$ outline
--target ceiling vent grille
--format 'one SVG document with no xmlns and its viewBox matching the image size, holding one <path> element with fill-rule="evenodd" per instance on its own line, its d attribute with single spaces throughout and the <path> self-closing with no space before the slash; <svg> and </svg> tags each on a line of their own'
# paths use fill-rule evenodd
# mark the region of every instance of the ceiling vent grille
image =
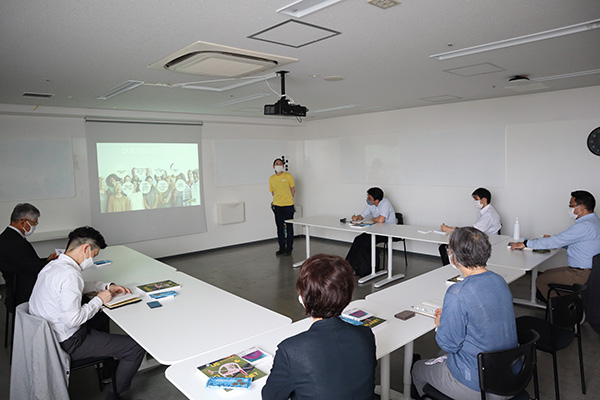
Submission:
<svg viewBox="0 0 600 400">
<path fill-rule="evenodd" d="M 149 68 L 156 69 L 165 69 L 177 72 L 214 77 L 235 78 L 257 73 L 293 62 L 299 61 L 297 59 L 241 49 L 205 42 L 198 41 L 171 55 L 150 65 Z"/>
<path fill-rule="evenodd" d="M 54 96 L 54 94 L 43 93 L 25 92 L 23 94 L 22 92 L 22 97 L 39 98 L 49 99 L 50 98 Z"/>
<path fill-rule="evenodd" d="M 386 9 L 400 4 L 400 0 L 367 0 L 367 3 L 378 7 L 384 9 Z"/>
</svg>

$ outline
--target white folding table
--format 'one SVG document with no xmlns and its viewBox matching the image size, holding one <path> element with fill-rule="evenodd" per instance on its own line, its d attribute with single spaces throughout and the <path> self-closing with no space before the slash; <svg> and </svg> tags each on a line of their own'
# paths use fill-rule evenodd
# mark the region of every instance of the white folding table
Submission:
<svg viewBox="0 0 600 400">
<path fill-rule="evenodd" d="M 412 305 L 418 305 L 425 301 L 434 300 L 441 304 L 447 289 L 451 284 L 446 280 L 457 275 L 458 271 L 449 265 L 447 265 L 372 294 L 366 296 L 366 301 L 392 306 L 395 313 L 405 310 L 410 310 Z M 381 358 L 381 399 L 400 398 L 410 399 L 410 392 L 411 378 L 410 371 L 412 363 L 414 340 L 422 336 L 435 328 L 434 322 L 432 318 L 420 315 L 416 316 L 399 324 L 391 324 L 392 329 L 385 331 L 383 326 L 380 334 L 391 335 L 385 340 L 392 340 L 397 348 L 404 346 L 404 367 L 403 382 L 404 386 L 403 397 L 389 390 L 389 384 L 384 384 L 384 373 L 389 376 L 389 359 Z M 495 266 L 488 266 L 489 269 L 499 274 L 510 284 L 524 275 L 525 271 L 517 269 Z M 384 319 L 388 315 L 386 310 L 372 306 L 374 314 L 381 313 Z"/>
<path fill-rule="evenodd" d="M 536 299 L 536 281 L 538 273 L 538 269 L 539 265 L 553 257 L 558 253 L 557 249 L 542 253 L 531 250 L 511 250 L 507 244 L 512 240 L 509 238 L 492 245 L 492 254 L 488 262 L 488 266 L 499 266 L 520 269 L 526 272 L 531 271 L 531 286 L 530 299 L 521 299 L 515 298 L 513 303 L 540 308 L 545 308 L 545 304 L 540 304 Z"/>
<path fill-rule="evenodd" d="M 112 310 L 103 310 L 107 315 L 161 364 L 169 365 L 231 344 L 290 324 L 291 319 L 176 270 L 165 264 L 122 246 L 115 248 L 108 247 L 100 256 L 112 259 L 111 265 L 83 271 L 84 279 L 91 280 L 110 281 L 131 287 L 161 280 L 170 279 L 182 285 L 177 296 L 160 299 L 161 308 L 150 309 L 145 303 L 152 300 L 147 294 L 141 294 L 143 301 Z"/>
<path fill-rule="evenodd" d="M 359 279 L 358 282 L 361 284 L 387 273 L 388 277 L 373 284 L 376 289 L 396 280 L 404 278 L 404 274 L 393 275 L 392 256 L 393 249 L 392 246 L 394 238 L 439 244 L 448 243 L 449 236 L 447 234 L 439 233 L 430 228 L 410 225 L 384 224 L 376 224 L 364 227 L 354 227 L 348 222 L 343 224 L 337 217 L 317 216 L 286 220 L 286 223 L 290 223 L 305 226 L 306 244 L 306 258 L 310 258 L 310 228 L 314 227 L 344 231 L 361 232 L 367 233 L 371 235 L 371 266 L 372 270 L 370 274 Z M 377 235 L 387 237 L 388 243 L 387 249 L 388 253 L 388 261 L 387 270 L 376 271 L 376 256 L 375 252 Z M 509 236 L 495 235 L 490 235 L 489 238 L 492 244 L 508 240 Z M 300 266 L 305 260 L 294 263 L 294 268 Z"/>
</svg>

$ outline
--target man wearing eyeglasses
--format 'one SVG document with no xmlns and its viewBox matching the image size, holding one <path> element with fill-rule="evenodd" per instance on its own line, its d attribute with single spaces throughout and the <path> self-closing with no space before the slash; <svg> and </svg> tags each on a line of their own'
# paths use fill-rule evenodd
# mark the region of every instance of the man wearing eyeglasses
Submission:
<svg viewBox="0 0 600 400">
<path fill-rule="evenodd" d="M 28 203 L 21 203 L 16 206 L 11 214 L 10 225 L 0 235 L 0 270 L 7 284 L 7 302 L 14 302 L 10 308 L 28 301 L 40 270 L 50 261 L 58 257 L 54 252 L 46 258 L 40 258 L 31 244 L 26 238 L 33 233 L 39 222 L 40 212 L 36 207 Z M 14 294 L 10 295 L 13 287 L 15 289 Z"/>
<path fill-rule="evenodd" d="M 590 276 L 593 257 L 600 252 L 600 220 L 594 212 L 596 202 L 594 196 L 586 191 L 579 190 L 571 193 L 568 212 L 570 217 L 575 220 L 575 224 L 566 230 L 556 235 L 546 235 L 542 238 L 526 240 L 522 242 L 511 243 L 511 249 L 523 249 L 527 247 L 533 249 L 551 249 L 565 247 L 567 251 L 567 258 L 568 266 L 550 269 L 539 276 L 536 282 L 538 292 L 538 296 L 547 297 L 550 283 L 555 283 L 569 285 L 576 284 L 585 284 Z"/>
</svg>

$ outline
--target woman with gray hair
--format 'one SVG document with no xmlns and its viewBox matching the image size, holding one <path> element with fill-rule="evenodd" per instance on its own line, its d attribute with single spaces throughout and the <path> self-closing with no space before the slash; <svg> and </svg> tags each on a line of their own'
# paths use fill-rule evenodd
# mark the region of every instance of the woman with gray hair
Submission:
<svg viewBox="0 0 600 400">
<path fill-rule="evenodd" d="M 500 276 L 486 268 L 486 264 L 491 254 L 491 245 L 486 234 L 473 227 L 463 227 L 454 229 L 449 238 L 448 253 L 450 263 L 462 273 L 464 280 L 449 287 L 444 298 L 443 307 L 435 311 L 436 340 L 442 351 L 438 358 L 418 361 L 413 368 L 412 374 L 414 383 L 419 395 L 423 396 L 423 387 L 428 383 L 439 391 L 452 398 L 464 400 L 477 400 L 481 398 L 478 374 L 477 353 L 508 349 L 517 346 L 517 334 L 511 293 L 505 280 Z M 505 399 L 506 397 L 488 394 L 487 399 Z"/>
</svg>

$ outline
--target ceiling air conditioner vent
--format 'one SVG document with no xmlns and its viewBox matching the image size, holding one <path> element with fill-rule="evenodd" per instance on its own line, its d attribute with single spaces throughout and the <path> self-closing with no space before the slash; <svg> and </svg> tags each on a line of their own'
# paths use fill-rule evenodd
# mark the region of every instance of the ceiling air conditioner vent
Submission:
<svg viewBox="0 0 600 400">
<path fill-rule="evenodd" d="M 197 42 L 165 58 L 150 65 L 149 68 L 158 69 L 166 69 L 170 71 L 206 76 L 228 78 L 235 78 L 260 72 L 297 61 L 297 59 L 263 53 L 204 42 Z"/>
<path fill-rule="evenodd" d="M 198 51 L 183 55 L 165 64 L 164 68 L 170 70 L 194 74 L 225 77 L 235 77 L 257 72 L 276 67 L 279 63 L 275 60 L 247 55 L 224 52 L 204 51 Z"/>
<path fill-rule="evenodd" d="M 42 98 L 46 99 L 50 98 L 54 96 L 54 94 L 42 93 L 24 92 L 23 94 L 22 92 L 22 97 L 38 98 Z"/>
</svg>

